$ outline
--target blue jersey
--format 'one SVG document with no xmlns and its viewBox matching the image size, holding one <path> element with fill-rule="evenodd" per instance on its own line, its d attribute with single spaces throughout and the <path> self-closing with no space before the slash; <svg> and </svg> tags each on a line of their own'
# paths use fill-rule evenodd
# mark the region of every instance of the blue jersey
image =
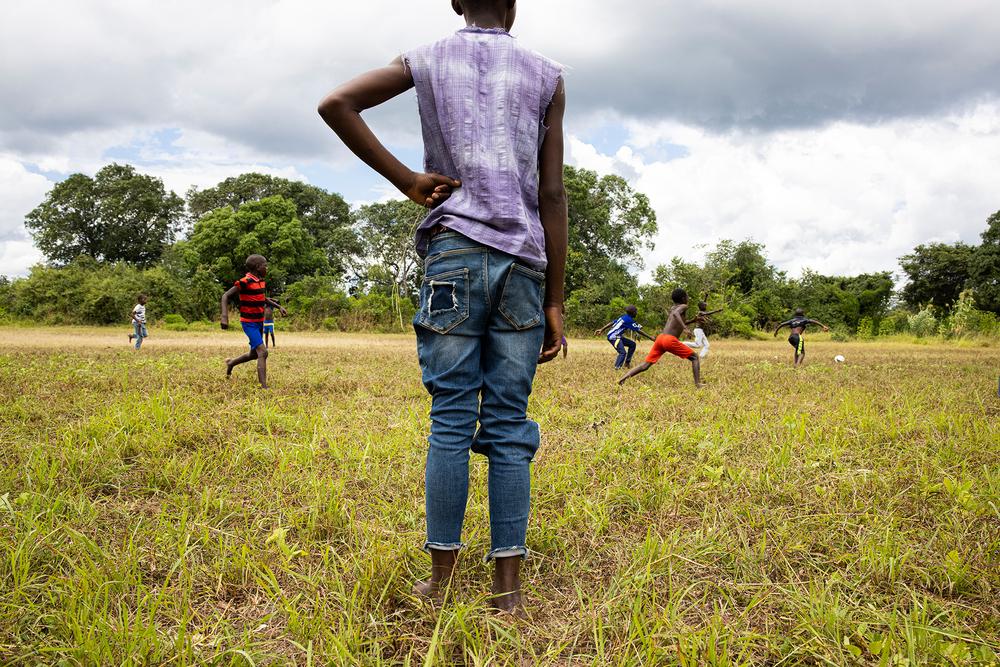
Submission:
<svg viewBox="0 0 1000 667">
<path fill-rule="evenodd" d="M 614 341 L 621 337 L 628 331 L 641 331 L 641 325 L 635 322 L 633 318 L 628 314 L 624 314 L 613 323 L 607 335 L 608 341 Z"/>
</svg>

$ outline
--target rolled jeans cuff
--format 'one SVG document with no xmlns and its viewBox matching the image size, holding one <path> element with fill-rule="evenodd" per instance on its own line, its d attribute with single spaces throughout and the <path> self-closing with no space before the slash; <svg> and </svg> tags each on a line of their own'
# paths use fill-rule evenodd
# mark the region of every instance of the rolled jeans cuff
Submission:
<svg viewBox="0 0 1000 667">
<path fill-rule="evenodd" d="M 445 551 L 458 551 L 465 547 L 465 543 L 458 542 L 452 543 L 445 543 L 426 541 L 423 546 L 423 550 L 429 554 L 432 550 Z"/>
<path fill-rule="evenodd" d="M 493 549 L 484 557 L 483 562 L 486 563 L 496 558 L 503 558 L 517 556 L 521 556 L 522 559 L 528 556 L 529 550 L 526 546 L 522 545 Z"/>
</svg>

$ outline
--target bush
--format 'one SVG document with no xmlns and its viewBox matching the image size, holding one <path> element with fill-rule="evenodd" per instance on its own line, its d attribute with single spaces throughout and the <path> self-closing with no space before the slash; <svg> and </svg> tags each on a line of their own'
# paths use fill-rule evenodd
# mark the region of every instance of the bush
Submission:
<svg viewBox="0 0 1000 667">
<path fill-rule="evenodd" d="M 16 317 L 54 324 L 109 324 L 126 322 L 140 292 L 149 296 L 149 313 L 164 312 L 177 313 L 189 319 L 211 316 L 216 312 L 223 289 L 204 271 L 199 269 L 190 274 L 162 265 L 143 270 L 127 264 L 101 264 L 90 258 L 83 256 L 63 267 L 35 266 L 27 277 L 13 280 L 5 287 L 7 311 Z"/>
<path fill-rule="evenodd" d="M 1000 334 L 1000 325 L 995 314 L 976 309 L 974 305 L 974 295 L 972 290 L 966 290 L 961 293 L 950 318 L 951 333 L 957 336 L 966 336 L 975 335 L 992 336 Z"/>
<path fill-rule="evenodd" d="M 187 331 L 189 327 L 187 322 L 181 315 L 172 313 L 164 316 L 164 328 L 171 331 Z"/>
<path fill-rule="evenodd" d="M 832 341 L 839 342 L 846 342 L 852 339 L 849 333 L 841 329 L 835 329 L 831 331 L 830 337 Z"/>
<path fill-rule="evenodd" d="M 929 305 L 922 310 L 908 318 L 908 326 L 911 333 L 919 338 L 935 335 L 938 329 L 938 322 L 932 311 L 932 306 Z"/>
<path fill-rule="evenodd" d="M 870 317 L 862 317 L 858 323 L 857 334 L 858 338 L 865 340 L 872 339 L 875 335 L 876 330 L 873 321 Z"/>
</svg>

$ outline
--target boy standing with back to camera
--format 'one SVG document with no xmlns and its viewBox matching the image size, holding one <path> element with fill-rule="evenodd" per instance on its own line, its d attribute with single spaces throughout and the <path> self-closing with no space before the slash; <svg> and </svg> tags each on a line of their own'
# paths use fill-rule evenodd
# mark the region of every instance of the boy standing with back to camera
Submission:
<svg viewBox="0 0 1000 667">
<path fill-rule="evenodd" d="M 440 599 L 455 570 L 467 500 L 470 450 L 487 456 L 491 549 L 485 559 L 494 561 L 493 604 L 502 610 L 523 614 L 519 574 L 521 560 L 527 555 L 526 532 L 530 501 L 530 463 L 539 445 L 539 427 L 525 415 L 537 364 L 554 359 L 561 347 L 568 208 L 563 181 L 563 116 L 565 101 L 561 66 L 519 45 L 509 33 L 516 13 L 516 0 L 451 0 L 451 8 L 466 20 L 466 27 L 440 41 L 409 51 L 386 66 L 363 74 L 333 91 L 320 103 L 319 114 L 358 157 L 384 176 L 411 200 L 432 209 L 416 230 L 416 249 L 426 259 L 419 309 L 414 319 L 423 382 L 432 397 L 430 437 L 425 470 L 427 537 L 424 547 L 432 559 L 431 578 L 414 586 L 418 594 Z M 425 173 L 411 172 L 380 143 L 359 114 L 415 87 L 425 147 Z"/>
</svg>

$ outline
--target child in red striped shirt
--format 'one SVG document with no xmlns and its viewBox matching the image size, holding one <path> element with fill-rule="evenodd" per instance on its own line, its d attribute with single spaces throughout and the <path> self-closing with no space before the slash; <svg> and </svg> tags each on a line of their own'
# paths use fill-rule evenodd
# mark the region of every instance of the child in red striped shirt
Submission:
<svg viewBox="0 0 1000 667">
<path fill-rule="evenodd" d="M 266 374 L 266 361 L 268 353 L 263 337 L 265 306 L 277 307 L 284 316 L 288 313 L 279 303 L 266 297 L 265 293 L 266 287 L 264 279 L 267 273 L 267 260 L 261 255 L 256 254 L 248 257 L 246 261 L 247 274 L 235 282 L 233 286 L 223 294 L 221 302 L 221 329 L 228 329 L 228 306 L 230 299 L 238 295 L 241 325 L 249 341 L 250 351 L 238 357 L 226 359 L 227 377 L 231 376 L 234 366 L 256 359 L 258 379 L 262 388 L 267 389 Z"/>
</svg>

